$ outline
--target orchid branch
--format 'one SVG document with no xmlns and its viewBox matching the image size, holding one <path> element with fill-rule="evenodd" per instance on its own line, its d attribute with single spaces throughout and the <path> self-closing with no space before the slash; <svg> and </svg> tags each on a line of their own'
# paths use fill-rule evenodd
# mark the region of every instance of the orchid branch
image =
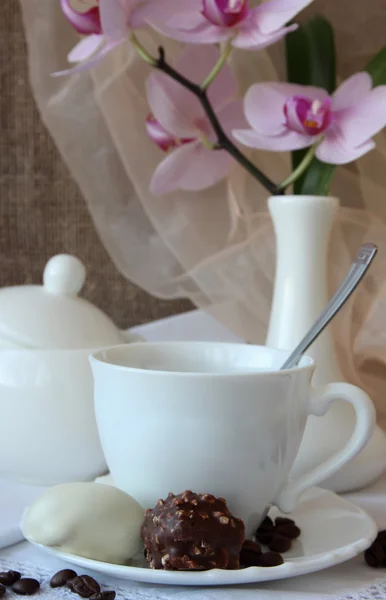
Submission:
<svg viewBox="0 0 386 600">
<path fill-rule="evenodd" d="M 159 56 L 154 66 L 187 89 L 198 98 L 214 130 L 217 137 L 217 147 L 226 151 L 252 176 L 258 181 L 273 195 L 277 194 L 279 190 L 278 186 L 274 183 L 247 158 L 238 148 L 225 133 L 208 98 L 207 91 L 199 85 L 189 80 L 173 68 L 166 60 L 164 48 L 160 46 L 159 51 Z"/>
</svg>

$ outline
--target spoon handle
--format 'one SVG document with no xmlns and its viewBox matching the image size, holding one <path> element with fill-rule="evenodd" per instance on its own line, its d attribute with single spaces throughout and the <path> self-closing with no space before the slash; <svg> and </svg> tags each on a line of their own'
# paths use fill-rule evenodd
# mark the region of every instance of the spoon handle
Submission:
<svg viewBox="0 0 386 600">
<path fill-rule="evenodd" d="M 298 362 L 301 357 L 314 341 L 330 322 L 354 291 L 362 279 L 379 249 L 373 243 L 366 243 L 360 249 L 345 279 L 325 309 L 310 330 L 281 367 L 281 370 L 293 368 Z"/>
</svg>

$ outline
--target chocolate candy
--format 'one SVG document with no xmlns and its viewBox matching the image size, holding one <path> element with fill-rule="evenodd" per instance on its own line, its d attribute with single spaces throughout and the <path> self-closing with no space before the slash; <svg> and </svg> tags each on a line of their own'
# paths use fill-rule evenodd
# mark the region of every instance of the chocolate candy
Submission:
<svg viewBox="0 0 386 600">
<path fill-rule="evenodd" d="M 6 588 L 2 585 L 0 583 L 0 598 L 1 598 L 5 595 L 6 591 Z"/>
<path fill-rule="evenodd" d="M 34 595 L 38 591 L 40 587 L 40 583 L 36 579 L 30 578 L 20 578 L 13 584 L 12 589 L 16 594 L 26 596 Z"/>
<path fill-rule="evenodd" d="M 82 576 L 77 576 L 73 579 L 69 580 L 68 587 L 75 593 L 76 593 L 83 598 L 90 598 L 91 596 L 100 592 L 100 587 L 98 583 L 91 577 L 87 575 L 80 575 Z"/>
<path fill-rule="evenodd" d="M 205 570 L 214 568 L 225 569 L 239 569 L 239 557 L 245 534 L 245 530 L 243 521 L 232 516 L 223 498 L 216 498 L 210 494 L 195 494 L 190 491 L 186 491 L 178 496 L 170 494 L 166 500 L 159 500 L 155 508 L 147 510 L 141 533 L 146 551 L 146 558 L 151 568 L 155 569 L 176 570 Z"/>
<path fill-rule="evenodd" d="M 65 586 L 68 582 L 76 577 L 77 577 L 77 573 L 74 571 L 70 569 L 65 569 L 58 572 L 51 578 L 50 585 L 53 588 L 61 587 Z"/>
<path fill-rule="evenodd" d="M 4 572 L 0 572 L 0 584 L 4 585 L 5 586 L 12 586 L 17 580 L 21 578 L 21 574 L 19 572 L 10 570 L 11 571 Z"/>
<path fill-rule="evenodd" d="M 96 594 L 93 594 L 90 598 L 90 600 L 114 600 L 116 596 L 116 592 L 114 591 L 103 591 L 105 592 L 100 592 Z"/>
<path fill-rule="evenodd" d="M 375 541 L 368 550 L 366 550 L 364 555 L 366 563 L 373 568 L 379 568 L 385 566 L 386 556 L 385 550 L 380 542 L 381 541 Z"/>
<path fill-rule="evenodd" d="M 288 551 L 292 546 L 292 540 L 289 538 L 277 533 L 275 533 L 269 545 L 269 549 L 272 551 L 280 553 L 284 553 Z"/>
<path fill-rule="evenodd" d="M 240 554 L 240 565 L 247 567 L 256 566 L 260 566 L 261 562 L 262 551 L 260 545 L 250 540 L 246 540 L 243 544 Z"/>
</svg>

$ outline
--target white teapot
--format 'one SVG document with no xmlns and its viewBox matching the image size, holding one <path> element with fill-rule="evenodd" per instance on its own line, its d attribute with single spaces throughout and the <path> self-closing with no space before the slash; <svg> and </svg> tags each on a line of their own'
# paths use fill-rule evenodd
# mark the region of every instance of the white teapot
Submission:
<svg viewBox="0 0 386 600">
<path fill-rule="evenodd" d="M 53 485 L 66 482 L 92 480 L 106 471 L 106 465 L 99 439 L 93 410 L 93 380 L 87 357 L 92 350 L 130 341 L 100 309 L 77 296 L 85 281 L 86 271 L 81 261 L 71 255 L 59 255 L 50 259 L 44 271 L 43 286 L 27 285 L 0 289 L 0 476 L 37 485 Z"/>
</svg>

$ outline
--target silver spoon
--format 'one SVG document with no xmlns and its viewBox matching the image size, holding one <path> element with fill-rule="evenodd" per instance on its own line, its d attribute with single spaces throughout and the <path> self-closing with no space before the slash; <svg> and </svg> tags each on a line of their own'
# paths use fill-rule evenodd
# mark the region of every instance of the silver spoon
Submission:
<svg viewBox="0 0 386 600">
<path fill-rule="evenodd" d="M 280 370 L 289 369 L 295 367 L 303 354 L 312 344 L 315 340 L 322 332 L 342 307 L 354 291 L 362 279 L 377 253 L 378 249 L 373 243 L 366 243 L 360 249 L 345 279 L 325 309 L 306 335 L 284 363 Z"/>
</svg>

